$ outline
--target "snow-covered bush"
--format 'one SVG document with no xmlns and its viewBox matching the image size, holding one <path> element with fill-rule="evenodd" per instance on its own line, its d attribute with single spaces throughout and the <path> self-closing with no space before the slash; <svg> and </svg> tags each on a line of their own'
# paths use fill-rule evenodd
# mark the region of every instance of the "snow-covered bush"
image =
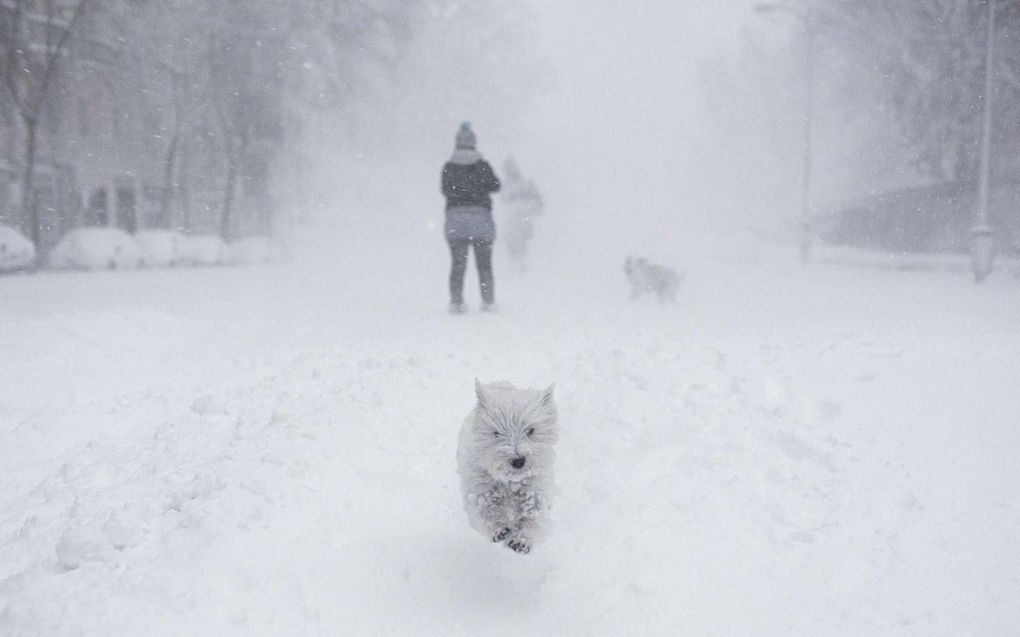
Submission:
<svg viewBox="0 0 1020 637">
<path fill-rule="evenodd" d="M 9 272 L 31 268 L 35 261 L 36 255 L 35 247 L 31 241 L 12 227 L 0 224 L 0 272 Z"/>
<path fill-rule="evenodd" d="M 250 237 L 233 243 L 228 246 L 227 262 L 233 264 L 255 264 L 276 262 L 282 259 L 283 253 L 282 245 L 271 239 L 263 237 Z"/>
<path fill-rule="evenodd" d="M 139 246 L 141 257 L 141 264 L 145 267 L 171 267 L 181 264 L 184 260 L 183 256 L 185 237 L 177 231 L 154 229 L 137 232 L 134 237 Z"/>
<path fill-rule="evenodd" d="M 226 244 L 219 236 L 210 234 L 183 237 L 182 262 L 194 265 L 217 265 L 225 262 L 228 249 Z"/>
<path fill-rule="evenodd" d="M 55 268 L 106 269 L 129 269 L 138 267 L 141 259 L 139 246 L 131 236 L 120 229 L 107 227 L 90 227 L 72 230 L 63 237 L 50 255 L 50 265 Z"/>
</svg>

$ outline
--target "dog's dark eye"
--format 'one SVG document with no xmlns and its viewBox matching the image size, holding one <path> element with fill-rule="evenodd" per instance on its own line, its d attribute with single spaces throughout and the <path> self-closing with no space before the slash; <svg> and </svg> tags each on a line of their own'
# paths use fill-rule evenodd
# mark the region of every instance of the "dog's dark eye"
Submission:
<svg viewBox="0 0 1020 637">
<path fill-rule="evenodd" d="M 499 431 L 493 431 L 494 438 L 495 437 L 500 437 L 501 435 Z"/>
<path fill-rule="evenodd" d="M 534 427 L 531 427 L 526 430 L 526 434 L 529 438 L 530 437 L 534 434 Z"/>
</svg>

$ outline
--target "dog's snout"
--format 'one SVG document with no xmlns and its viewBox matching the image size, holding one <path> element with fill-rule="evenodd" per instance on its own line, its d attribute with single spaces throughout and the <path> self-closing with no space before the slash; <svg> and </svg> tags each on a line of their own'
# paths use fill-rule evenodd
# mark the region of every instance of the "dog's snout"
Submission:
<svg viewBox="0 0 1020 637">
<path fill-rule="evenodd" d="M 525 464 L 526 460 L 524 457 L 519 456 L 512 459 L 510 463 L 513 468 L 518 469 L 522 468 Z"/>
</svg>

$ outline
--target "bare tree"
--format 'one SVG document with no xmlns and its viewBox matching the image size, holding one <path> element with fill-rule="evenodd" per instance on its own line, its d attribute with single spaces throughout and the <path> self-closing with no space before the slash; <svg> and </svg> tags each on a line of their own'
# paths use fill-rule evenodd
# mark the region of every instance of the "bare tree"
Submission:
<svg viewBox="0 0 1020 637">
<path fill-rule="evenodd" d="M 816 0 L 812 4 L 824 18 L 831 43 L 841 52 L 864 62 L 884 82 L 888 104 L 898 118 L 915 165 L 922 173 L 940 182 L 955 182 L 969 189 L 975 181 L 978 167 L 986 28 L 986 2 L 998 2 L 999 24 L 996 90 L 1006 93 L 999 101 L 995 118 L 999 148 L 1015 156 L 1020 149 L 1015 132 L 1020 121 L 1020 83 L 1015 72 L 1020 66 L 1020 5 L 1014 0 L 912 0 L 906 3 L 883 0 Z"/>
<path fill-rule="evenodd" d="M 246 5 L 243 10 L 235 6 L 224 12 L 222 7 L 211 9 L 210 24 L 215 26 L 207 35 L 208 45 L 205 56 L 209 66 L 209 94 L 224 154 L 225 168 L 221 209 L 221 234 L 226 241 L 234 238 L 236 228 L 235 205 L 239 189 L 252 178 L 247 169 L 251 161 L 249 151 L 282 114 L 280 104 L 282 85 L 280 77 L 283 63 L 282 52 L 285 48 L 278 35 L 268 27 L 272 15 L 267 4 L 254 3 Z"/>
<path fill-rule="evenodd" d="M 184 226 L 189 226 L 187 187 L 188 170 L 181 162 L 187 155 L 189 139 L 199 131 L 205 112 L 210 108 L 205 77 L 208 69 L 194 43 L 201 40 L 204 14 L 194 0 L 165 0 L 137 5 L 138 14 L 125 38 L 130 41 L 129 48 L 142 58 L 140 64 L 145 67 L 158 69 L 163 90 L 146 95 L 147 110 L 158 115 L 158 130 L 150 131 L 153 141 L 161 145 L 161 182 L 159 207 L 155 223 L 160 227 L 169 227 L 173 224 L 175 203 L 184 209 Z"/>
<path fill-rule="evenodd" d="M 22 214 L 27 215 L 30 237 L 36 245 L 40 246 L 41 225 L 39 211 L 34 190 L 34 184 L 39 146 L 39 128 L 70 41 L 94 0 L 77 0 L 73 2 L 62 2 L 58 0 L 12 0 L 6 29 L 0 36 L 3 47 L 2 84 L 18 114 L 24 129 L 21 201 Z M 43 13 L 37 12 L 40 5 Z"/>
</svg>

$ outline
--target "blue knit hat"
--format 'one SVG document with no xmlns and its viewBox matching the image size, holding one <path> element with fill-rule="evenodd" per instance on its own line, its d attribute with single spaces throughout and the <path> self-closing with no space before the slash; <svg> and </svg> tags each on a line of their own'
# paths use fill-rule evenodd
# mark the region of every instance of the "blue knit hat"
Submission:
<svg viewBox="0 0 1020 637">
<path fill-rule="evenodd" d="M 476 135 L 472 130 L 469 122 L 463 122 L 456 136 L 456 148 L 461 149 L 475 149 L 476 145 Z"/>
</svg>

